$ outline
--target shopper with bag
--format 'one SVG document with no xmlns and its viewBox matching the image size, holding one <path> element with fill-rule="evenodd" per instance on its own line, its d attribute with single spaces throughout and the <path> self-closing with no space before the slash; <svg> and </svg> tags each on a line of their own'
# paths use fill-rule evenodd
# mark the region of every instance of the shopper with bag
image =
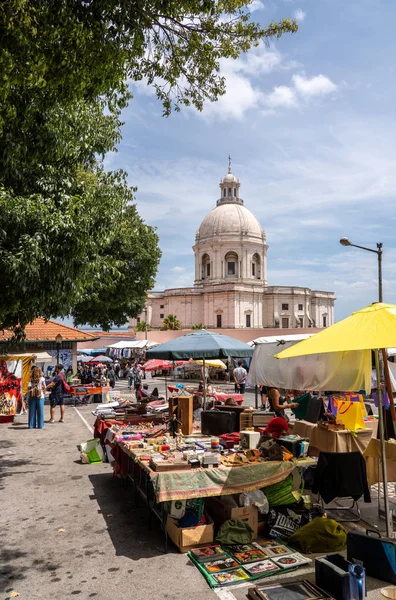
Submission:
<svg viewBox="0 0 396 600">
<path fill-rule="evenodd" d="M 49 400 L 50 398 L 50 418 L 49 422 L 54 424 L 55 410 L 57 404 L 60 408 L 60 418 L 59 422 L 64 423 L 64 414 L 65 410 L 64 403 L 64 393 L 71 387 L 67 384 L 63 374 L 62 376 L 63 365 L 59 364 L 55 368 L 55 375 L 51 382 L 46 388 L 51 390 Z"/>
<path fill-rule="evenodd" d="M 31 371 L 31 375 L 28 387 L 28 428 L 44 428 L 44 401 L 46 386 L 42 371 L 39 367 L 33 367 Z"/>
</svg>

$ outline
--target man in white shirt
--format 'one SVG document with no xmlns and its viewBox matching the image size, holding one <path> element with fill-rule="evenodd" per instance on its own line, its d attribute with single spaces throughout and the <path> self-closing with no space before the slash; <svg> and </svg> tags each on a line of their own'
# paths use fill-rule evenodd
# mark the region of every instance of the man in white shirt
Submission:
<svg viewBox="0 0 396 600">
<path fill-rule="evenodd" d="M 235 392 L 242 394 L 244 394 L 246 385 L 247 373 L 246 369 L 242 367 L 243 361 L 238 359 L 238 367 L 234 369 L 233 374 L 234 381 L 235 385 Z"/>
</svg>

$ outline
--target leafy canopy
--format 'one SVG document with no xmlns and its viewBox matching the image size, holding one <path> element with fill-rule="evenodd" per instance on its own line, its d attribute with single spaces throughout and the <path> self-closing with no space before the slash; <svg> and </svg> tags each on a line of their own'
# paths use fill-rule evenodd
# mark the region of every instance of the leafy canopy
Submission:
<svg viewBox="0 0 396 600">
<path fill-rule="evenodd" d="M 128 186 L 125 172 L 106 173 L 102 164 L 106 154 L 115 150 L 121 138 L 121 112 L 131 98 L 128 82 L 142 80 L 154 87 L 167 115 L 185 105 L 193 105 L 200 110 L 205 100 L 215 101 L 225 90 L 225 83 L 219 71 L 220 58 L 235 58 L 259 42 L 297 30 L 296 22 L 287 19 L 264 28 L 250 20 L 247 0 L 8 0 L 0 4 L 0 278 L 3 287 L 0 299 L 0 328 L 10 328 L 22 334 L 25 325 L 37 316 L 60 317 L 72 314 L 77 324 L 87 323 L 108 328 L 140 313 L 144 306 L 146 291 L 152 287 L 160 257 L 156 232 L 141 220 L 133 203 L 133 188 Z"/>
</svg>

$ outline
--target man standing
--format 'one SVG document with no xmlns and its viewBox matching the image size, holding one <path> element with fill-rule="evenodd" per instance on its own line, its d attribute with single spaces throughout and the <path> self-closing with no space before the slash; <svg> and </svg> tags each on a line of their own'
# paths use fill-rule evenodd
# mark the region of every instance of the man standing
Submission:
<svg viewBox="0 0 396 600">
<path fill-rule="evenodd" d="M 64 403 L 64 379 L 61 373 L 64 367 L 59 363 L 55 368 L 55 375 L 52 381 L 47 385 L 47 390 L 51 389 L 49 398 L 50 402 L 50 423 L 54 423 L 55 411 L 55 407 L 58 405 L 60 408 L 60 418 L 59 422 L 64 423 L 64 414 L 65 410 Z"/>
<path fill-rule="evenodd" d="M 242 394 L 246 393 L 245 392 L 247 373 L 246 369 L 243 368 L 243 361 L 238 359 L 238 367 L 234 370 L 233 375 L 235 386 L 235 392 Z"/>
</svg>

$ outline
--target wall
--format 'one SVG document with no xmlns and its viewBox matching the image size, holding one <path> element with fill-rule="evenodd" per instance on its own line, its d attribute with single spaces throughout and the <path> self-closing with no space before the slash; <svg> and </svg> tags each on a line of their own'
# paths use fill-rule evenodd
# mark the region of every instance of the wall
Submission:
<svg viewBox="0 0 396 600">
<path fill-rule="evenodd" d="M 260 337 L 279 336 L 280 339 L 284 335 L 316 333 L 321 330 L 317 328 L 297 328 L 285 330 L 281 330 L 278 328 L 268 328 L 252 329 L 224 329 L 218 330 L 214 329 L 210 330 L 235 338 L 246 343 L 254 340 Z M 163 331 L 157 330 L 148 332 L 147 336 L 149 340 L 160 343 L 164 343 L 190 333 L 193 333 L 193 330 L 185 329 L 184 330 L 172 331 Z M 145 339 L 145 335 L 144 332 L 137 332 L 137 339 Z"/>
</svg>

